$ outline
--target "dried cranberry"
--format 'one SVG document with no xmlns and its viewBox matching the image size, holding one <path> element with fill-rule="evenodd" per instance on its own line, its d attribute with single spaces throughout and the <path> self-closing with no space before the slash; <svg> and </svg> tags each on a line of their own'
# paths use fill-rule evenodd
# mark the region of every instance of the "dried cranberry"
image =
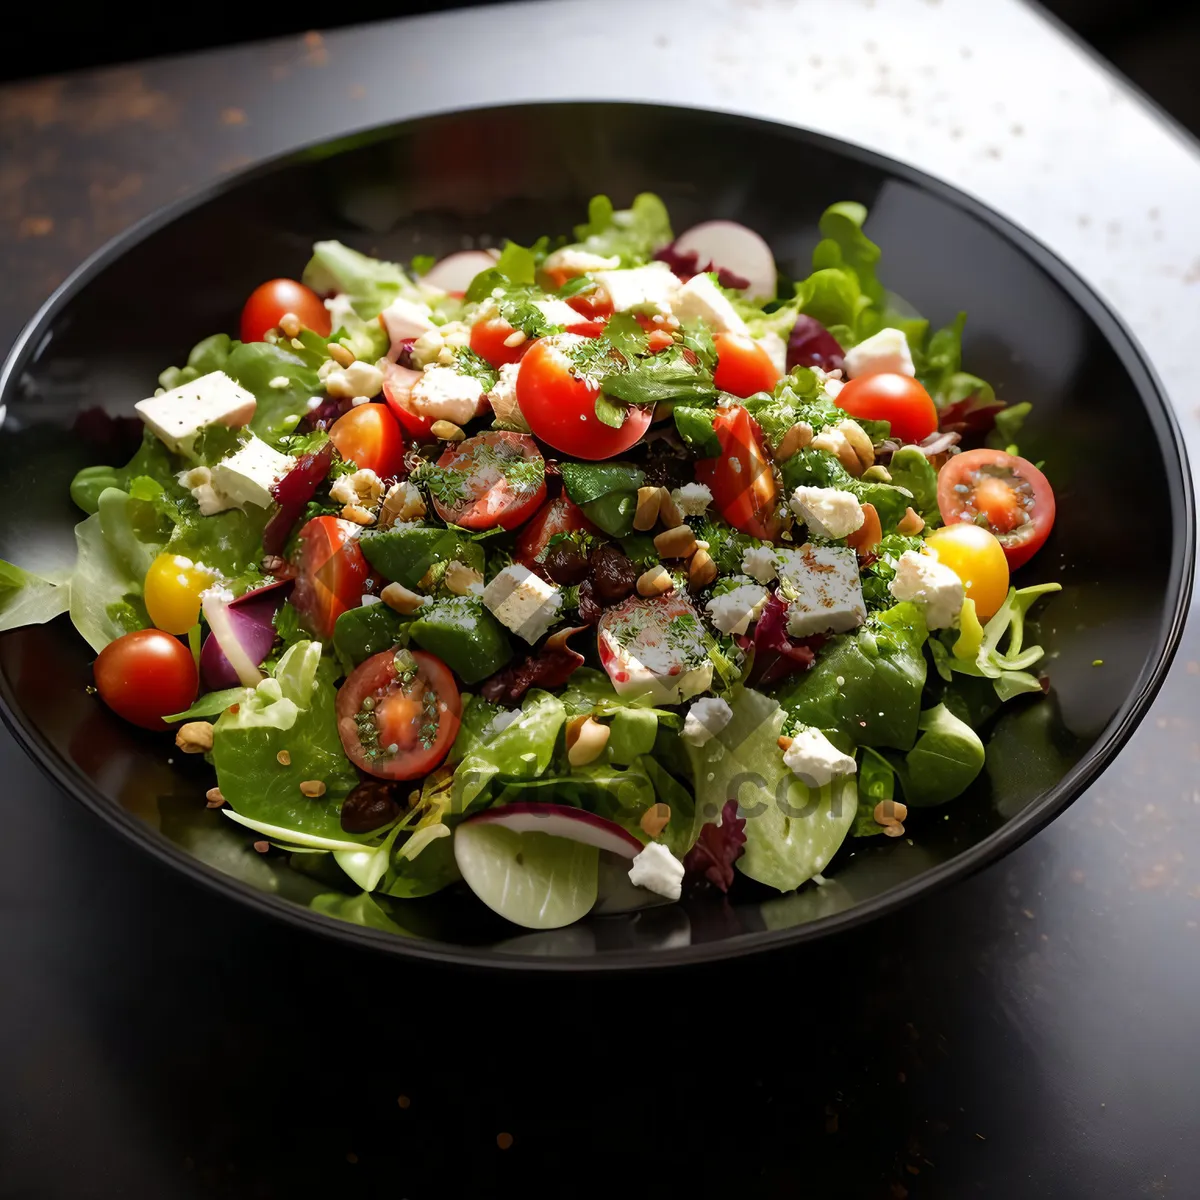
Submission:
<svg viewBox="0 0 1200 1200">
<path fill-rule="evenodd" d="M 582 582 L 589 575 L 589 560 L 587 555 L 578 544 L 564 540 L 547 552 L 543 562 L 546 573 L 552 581 L 560 585 L 574 585 Z"/>
<path fill-rule="evenodd" d="M 603 610 L 594 593 L 594 587 L 592 579 L 586 579 L 579 585 L 578 604 L 579 619 L 587 625 L 596 625 L 601 618 Z"/>
<path fill-rule="evenodd" d="M 597 600 L 606 605 L 615 603 L 628 597 L 636 586 L 638 575 L 637 569 L 627 556 L 614 546 L 602 545 L 593 550 L 590 557 L 593 591 Z"/>
<path fill-rule="evenodd" d="M 350 793 L 342 804 L 339 821 L 343 830 L 350 833 L 368 833 L 389 823 L 399 815 L 400 805 L 396 798 L 394 786 L 378 780 L 367 780 L 358 784 Z"/>
</svg>

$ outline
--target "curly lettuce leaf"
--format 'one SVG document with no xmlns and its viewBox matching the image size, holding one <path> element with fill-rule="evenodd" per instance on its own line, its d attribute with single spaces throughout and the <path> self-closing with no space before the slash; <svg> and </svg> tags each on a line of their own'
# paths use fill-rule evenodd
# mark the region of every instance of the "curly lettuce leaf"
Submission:
<svg viewBox="0 0 1200 1200">
<path fill-rule="evenodd" d="M 313 248 L 313 254 L 303 272 L 302 282 L 320 295 L 335 293 L 346 295 L 355 312 L 364 319 L 373 318 L 400 296 L 415 293 L 414 285 L 400 265 L 371 257 L 354 250 L 335 240 L 317 242 Z"/>
<path fill-rule="evenodd" d="M 927 529 L 942 524 L 937 496 L 937 472 L 924 454 L 914 446 L 904 446 L 894 453 L 888 465 L 888 469 L 893 485 L 906 489 L 912 494 L 912 507 L 924 518 Z"/>
<path fill-rule="evenodd" d="M 635 197 L 629 209 L 615 210 L 610 199 L 603 195 L 594 196 L 588 205 L 588 220 L 574 229 L 579 246 L 589 252 L 609 257 L 619 255 L 623 266 L 634 266 L 645 262 L 658 250 L 674 240 L 669 215 L 661 199 L 652 193 L 641 193 Z"/>
</svg>

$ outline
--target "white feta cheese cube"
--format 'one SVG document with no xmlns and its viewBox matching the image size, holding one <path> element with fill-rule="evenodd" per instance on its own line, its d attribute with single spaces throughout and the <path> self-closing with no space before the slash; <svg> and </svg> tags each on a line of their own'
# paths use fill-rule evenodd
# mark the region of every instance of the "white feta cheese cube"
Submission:
<svg viewBox="0 0 1200 1200">
<path fill-rule="evenodd" d="M 915 368 L 907 339 L 902 331 L 890 327 L 881 330 L 846 352 L 844 358 L 844 368 L 848 377 L 852 379 L 873 374 L 887 372 L 915 376 Z"/>
<path fill-rule="evenodd" d="M 714 626 L 721 632 L 728 635 L 740 635 L 746 633 L 751 623 L 757 619 L 768 597 L 767 589 L 759 584 L 742 584 L 709 600 L 706 605 L 706 610 Z"/>
<path fill-rule="evenodd" d="M 679 288 L 672 302 L 672 312 L 681 320 L 703 320 L 712 332 L 747 333 L 747 328 L 730 301 L 708 274 L 696 274 Z"/>
<path fill-rule="evenodd" d="M 679 280 L 665 263 L 655 261 L 638 268 L 596 272 L 593 277 L 612 304 L 614 311 L 652 311 L 669 314 L 679 286 Z"/>
<path fill-rule="evenodd" d="M 200 432 L 210 426 L 220 424 L 233 428 L 243 427 L 254 417 L 257 402 L 255 396 L 222 371 L 216 371 L 139 402 L 134 406 L 139 417 L 166 446 L 175 453 L 188 456 Z"/>
<path fill-rule="evenodd" d="M 483 591 L 483 602 L 501 623 L 531 644 L 544 635 L 557 618 L 563 600 L 558 588 L 542 579 L 523 565 L 513 564 L 500 571 Z"/>
<path fill-rule="evenodd" d="M 685 871 L 683 864 L 671 854 L 667 847 L 657 842 L 650 842 L 634 858 L 628 874 L 631 883 L 672 900 L 680 899 Z"/>
<path fill-rule="evenodd" d="M 533 301 L 533 306 L 538 309 L 550 324 L 569 328 L 573 326 L 588 323 L 590 319 L 573 308 L 566 302 L 559 299 L 552 298 Z"/>
<path fill-rule="evenodd" d="M 680 736 L 684 740 L 698 746 L 704 745 L 729 724 L 733 716 L 732 709 L 724 699 L 712 697 L 705 697 L 694 701 L 686 715 Z"/>
<path fill-rule="evenodd" d="M 743 572 L 762 584 L 768 584 L 777 577 L 777 570 L 775 554 L 773 547 L 764 545 L 750 548 L 743 555 L 741 563 Z"/>
<path fill-rule="evenodd" d="M 232 506 L 242 507 L 248 503 L 265 508 L 274 502 L 271 489 L 294 465 L 296 459 L 277 451 L 254 435 L 235 452 L 212 467 L 212 484 L 218 492 L 229 499 Z"/>
<path fill-rule="evenodd" d="M 845 547 L 816 547 L 807 545 L 799 549 L 779 551 L 777 558 L 781 598 L 788 601 L 788 634 L 800 638 L 823 632 L 843 632 L 857 627 L 867 618 L 859 575 L 857 557 L 853 549 Z"/>
<path fill-rule="evenodd" d="M 523 432 L 529 432 L 530 428 L 519 407 L 517 395 L 516 383 L 520 368 L 518 363 L 502 364 L 498 371 L 498 382 L 486 396 L 497 422 Z"/>
<path fill-rule="evenodd" d="M 576 246 L 567 246 L 552 252 L 543 263 L 543 270 L 550 274 L 558 273 L 565 278 L 591 272 L 617 269 L 621 266 L 619 256 L 602 256 Z"/>
<path fill-rule="evenodd" d="M 774 331 L 769 331 L 756 340 L 758 345 L 765 351 L 778 372 L 782 375 L 787 373 L 787 344 L 783 337 Z"/>
<path fill-rule="evenodd" d="M 452 367 L 440 365 L 431 365 L 425 369 L 421 377 L 413 386 L 409 398 L 409 407 L 420 416 L 435 420 L 446 420 L 462 426 L 473 418 L 484 395 L 482 382 L 472 376 L 462 374 Z"/>
<path fill-rule="evenodd" d="M 391 345 L 388 357 L 394 360 L 401 350 L 401 343 L 417 338 L 434 327 L 430 307 L 426 304 L 405 298 L 399 297 L 380 313 L 379 319 L 389 337 Z"/>
<path fill-rule="evenodd" d="M 931 629 L 950 628 L 957 618 L 964 602 L 965 594 L 963 583 L 956 573 L 936 559 L 932 553 L 905 551 L 896 562 L 896 574 L 888 589 L 897 601 L 910 601 L 920 604 L 923 608 L 927 626 Z"/>
<path fill-rule="evenodd" d="M 865 520 L 862 508 L 857 498 L 850 492 L 834 488 L 800 486 L 795 489 L 790 501 L 791 509 L 806 525 L 813 536 L 832 539 L 841 539 L 861 528 Z"/>
<path fill-rule="evenodd" d="M 783 756 L 783 762 L 803 784 L 811 788 L 823 787 L 834 778 L 857 772 L 854 758 L 841 752 L 817 729 L 805 727 L 797 732 Z"/>
<path fill-rule="evenodd" d="M 696 482 L 691 482 L 672 490 L 671 497 L 683 516 L 687 517 L 703 515 L 712 502 L 713 498 L 711 490 L 707 485 Z"/>
<path fill-rule="evenodd" d="M 329 395 L 336 398 L 351 399 L 361 396 L 372 398 L 378 395 L 382 389 L 383 373 L 377 366 L 357 359 L 345 368 L 332 359 L 328 359 L 318 370 L 318 377 Z"/>
</svg>

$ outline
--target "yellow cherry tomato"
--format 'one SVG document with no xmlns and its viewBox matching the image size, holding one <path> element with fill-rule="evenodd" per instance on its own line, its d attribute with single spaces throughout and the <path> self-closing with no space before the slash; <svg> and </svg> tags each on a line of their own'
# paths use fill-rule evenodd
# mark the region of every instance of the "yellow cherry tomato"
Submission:
<svg viewBox="0 0 1200 1200">
<path fill-rule="evenodd" d="M 1003 548 L 997 538 L 988 530 L 972 523 L 956 523 L 933 531 L 926 539 L 926 545 L 936 552 L 938 560 L 957 574 L 963 583 L 967 597 L 974 601 L 977 615 L 982 621 L 991 618 L 1003 603 L 1009 590 L 1009 567 Z"/>
<path fill-rule="evenodd" d="M 147 572 L 144 583 L 144 599 L 150 619 L 158 629 L 177 635 L 187 633 L 198 621 L 202 594 L 214 581 L 213 572 L 183 556 L 163 553 L 154 560 Z"/>
</svg>

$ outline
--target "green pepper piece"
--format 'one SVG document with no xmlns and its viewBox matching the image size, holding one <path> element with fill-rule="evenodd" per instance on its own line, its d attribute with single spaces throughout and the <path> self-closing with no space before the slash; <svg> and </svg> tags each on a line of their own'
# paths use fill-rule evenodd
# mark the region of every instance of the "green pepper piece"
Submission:
<svg viewBox="0 0 1200 1200">
<path fill-rule="evenodd" d="M 471 685 L 494 674 L 510 660 L 513 652 L 503 627 L 478 599 L 471 597 L 456 597 L 423 606 L 409 628 L 412 640 L 422 648 L 444 661 L 466 684 Z"/>
<path fill-rule="evenodd" d="M 385 577 L 410 589 L 416 588 L 431 566 L 455 560 L 482 572 L 484 568 L 484 551 L 480 544 L 453 530 L 424 526 L 406 527 L 364 532 L 360 540 L 360 546 L 368 562 Z"/>
<path fill-rule="evenodd" d="M 611 761 L 618 765 L 631 765 L 639 756 L 651 753 L 654 747 L 658 725 L 658 717 L 652 710 L 632 708 L 618 709 L 613 715 L 607 747 Z"/>
<path fill-rule="evenodd" d="M 384 603 L 377 603 L 351 609 L 341 614 L 335 624 L 333 636 L 334 651 L 347 674 L 368 658 L 398 645 L 406 645 L 408 641 L 408 626 L 411 619 L 403 617 Z"/>
</svg>

